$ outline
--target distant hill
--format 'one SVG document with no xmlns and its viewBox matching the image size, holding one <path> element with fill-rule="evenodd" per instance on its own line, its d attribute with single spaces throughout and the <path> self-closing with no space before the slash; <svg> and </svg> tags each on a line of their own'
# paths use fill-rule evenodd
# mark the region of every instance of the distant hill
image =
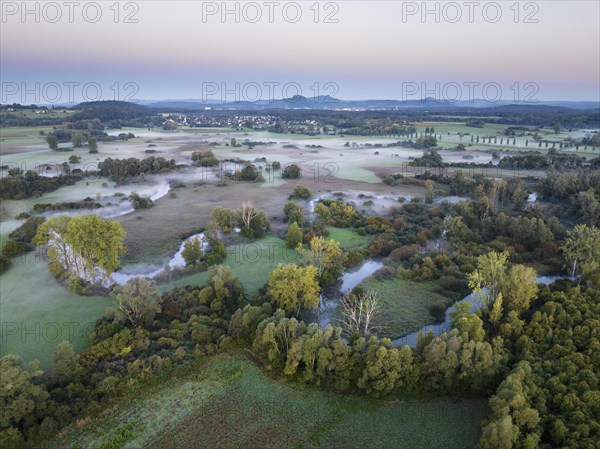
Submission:
<svg viewBox="0 0 600 449">
<path fill-rule="evenodd" d="M 73 115 L 71 119 L 78 120 L 85 120 L 98 119 L 103 122 L 114 120 L 132 119 L 156 114 L 156 110 L 152 110 L 145 106 L 134 103 L 122 101 L 94 101 L 92 102 L 85 102 L 76 105 L 70 108 L 79 112 Z"/>
<path fill-rule="evenodd" d="M 516 103 L 509 101 L 492 102 L 481 99 L 475 99 L 471 101 L 439 101 L 433 98 L 426 98 L 422 100 L 342 100 L 327 96 L 309 97 L 295 96 L 290 98 L 269 101 L 261 100 L 253 102 L 245 101 L 222 102 L 214 100 L 196 100 L 192 99 L 178 100 L 165 100 L 146 103 L 147 107 L 153 109 L 180 111 L 197 111 L 209 109 L 216 110 L 241 110 L 252 111 L 256 110 L 303 109 L 338 110 L 342 109 L 357 110 L 412 110 L 416 109 L 433 110 L 472 109 L 505 108 L 513 108 L 513 112 L 529 112 L 539 110 L 543 110 L 547 112 L 571 109 L 587 110 L 600 108 L 600 103 L 591 101 L 555 101 L 532 103 Z"/>
</svg>

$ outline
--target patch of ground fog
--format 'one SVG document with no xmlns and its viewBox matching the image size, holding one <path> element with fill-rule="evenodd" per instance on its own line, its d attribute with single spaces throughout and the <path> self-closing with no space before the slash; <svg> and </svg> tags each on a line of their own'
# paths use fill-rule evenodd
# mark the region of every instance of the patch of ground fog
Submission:
<svg viewBox="0 0 600 449">
<path fill-rule="evenodd" d="M 416 197 L 413 195 L 408 195 L 400 193 L 396 194 L 380 194 L 369 191 L 356 191 L 335 192 L 328 192 L 313 198 L 307 202 L 307 210 L 309 214 L 314 214 L 315 205 L 321 200 L 340 200 L 346 202 L 354 203 L 355 210 L 363 211 L 370 215 L 372 214 L 383 213 L 388 209 L 392 207 L 399 207 L 406 203 L 410 202 Z M 469 199 L 466 197 L 452 195 L 447 196 L 439 196 L 434 199 L 434 204 L 442 204 L 443 202 L 456 203 Z"/>
</svg>

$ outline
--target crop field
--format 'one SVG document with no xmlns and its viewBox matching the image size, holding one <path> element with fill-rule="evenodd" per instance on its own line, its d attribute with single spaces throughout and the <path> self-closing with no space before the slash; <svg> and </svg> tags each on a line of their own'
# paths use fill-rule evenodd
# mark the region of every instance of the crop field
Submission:
<svg viewBox="0 0 600 449">
<path fill-rule="evenodd" d="M 179 448 L 230 448 L 234 447 L 261 448 L 391 448 L 466 449 L 472 447 L 478 438 L 480 422 L 487 412 L 486 402 L 481 400 L 417 399 L 391 402 L 355 396 L 347 396 L 300 387 L 271 378 L 241 354 L 223 355 L 207 359 L 190 374 L 169 378 L 117 407 L 109 408 L 92 422 L 83 419 L 77 424 L 70 426 L 58 437 L 41 446 L 46 449 L 83 448 L 91 449 L 112 447 L 164 449 Z"/>
</svg>

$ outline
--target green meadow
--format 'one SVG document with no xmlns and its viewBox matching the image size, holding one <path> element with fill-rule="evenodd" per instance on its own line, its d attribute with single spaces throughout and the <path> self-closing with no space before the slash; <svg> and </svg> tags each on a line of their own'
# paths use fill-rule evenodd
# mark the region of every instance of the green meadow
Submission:
<svg viewBox="0 0 600 449">
<path fill-rule="evenodd" d="M 0 276 L 0 318 L 2 329 L 0 345 L 0 356 L 12 353 L 17 354 L 27 361 L 38 359 L 43 369 L 51 368 L 51 357 L 58 344 L 64 340 L 71 341 L 76 351 L 80 351 L 89 345 L 89 337 L 97 320 L 105 314 L 107 308 L 112 306 L 112 300 L 107 297 L 81 296 L 70 291 L 63 286 L 51 275 L 46 261 L 36 259 L 36 252 L 31 252 L 20 258 L 13 258 L 11 267 Z"/>
<path fill-rule="evenodd" d="M 42 446 L 43 449 L 107 448 L 111 447 L 164 449 L 187 448 L 302 448 L 413 449 L 419 447 L 431 449 L 465 449 L 473 447 L 478 438 L 480 423 L 487 413 L 486 400 L 415 399 L 391 402 L 352 395 L 348 396 L 294 385 L 270 377 L 241 354 L 221 354 L 199 362 L 197 367 L 177 376 L 170 376 L 104 412 L 93 420 L 82 419 Z"/>
</svg>

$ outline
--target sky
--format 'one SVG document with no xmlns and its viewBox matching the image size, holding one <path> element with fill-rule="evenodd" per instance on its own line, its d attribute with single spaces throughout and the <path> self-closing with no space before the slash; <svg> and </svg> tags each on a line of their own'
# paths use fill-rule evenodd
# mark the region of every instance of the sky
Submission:
<svg viewBox="0 0 600 449">
<path fill-rule="evenodd" d="M 338 1 L 332 2 L 299 1 L 217 2 L 148 0 L 133 2 L 98 1 L 52 2 L 1 1 L 2 23 L 0 30 L 0 76 L 2 84 L 2 103 L 58 103 L 87 100 L 201 99 L 223 101 L 281 98 L 295 96 L 331 95 L 345 100 L 372 99 L 411 100 L 432 97 L 440 100 L 501 99 L 523 102 L 539 100 L 600 100 L 600 1 L 593 1 L 473 2 Z"/>
</svg>

